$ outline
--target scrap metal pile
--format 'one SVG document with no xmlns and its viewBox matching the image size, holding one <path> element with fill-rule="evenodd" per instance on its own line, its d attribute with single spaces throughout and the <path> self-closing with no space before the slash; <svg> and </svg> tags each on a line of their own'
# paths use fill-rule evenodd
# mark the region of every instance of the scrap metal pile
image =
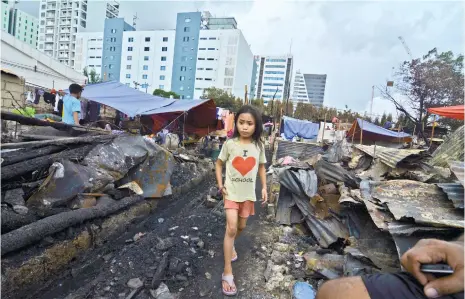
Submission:
<svg viewBox="0 0 465 299">
<path fill-rule="evenodd" d="M 90 220 L 104 217 L 144 200 L 144 198 L 157 198 L 172 194 L 171 177 L 174 169 L 186 169 L 185 173 L 193 173 L 190 177 L 177 178 L 176 185 L 193 178 L 196 167 L 194 159 L 188 156 L 173 154 L 155 143 L 153 139 L 131 135 L 105 135 L 56 139 L 8 144 L 3 144 L 1 153 L 2 179 L 1 227 L 2 231 L 2 256 L 35 243 L 44 238 L 74 225 L 78 225 Z"/>
<path fill-rule="evenodd" d="M 311 276 L 317 279 L 331 279 L 339 277 L 366 274 L 378 271 L 400 271 L 400 256 L 422 238 L 437 238 L 450 241 L 463 233 L 464 225 L 464 159 L 463 138 L 464 132 L 463 127 L 454 133 L 430 156 L 426 149 L 400 149 L 378 146 L 352 145 L 344 139 L 337 141 L 326 150 L 316 144 L 278 141 L 274 164 L 268 173 L 272 173 L 271 199 L 276 202 L 276 219 L 279 224 L 290 226 L 303 226 L 318 246 L 304 254 Z"/>
</svg>

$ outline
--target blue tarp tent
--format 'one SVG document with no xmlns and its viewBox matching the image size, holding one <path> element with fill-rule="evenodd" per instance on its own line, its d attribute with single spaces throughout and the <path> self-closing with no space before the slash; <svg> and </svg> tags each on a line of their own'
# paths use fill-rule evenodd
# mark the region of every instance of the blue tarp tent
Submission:
<svg viewBox="0 0 465 299">
<path fill-rule="evenodd" d="M 188 111 L 209 101 L 211 100 L 207 99 L 204 99 L 202 100 L 176 100 L 172 103 L 170 105 L 155 109 L 155 110 L 146 111 L 144 114 L 148 115 L 151 114 L 174 113 L 172 112 L 184 112 Z"/>
<path fill-rule="evenodd" d="M 289 140 L 296 136 L 306 139 L 313 139 L 317 137 L 319 129 L 319 124 L 310 122 L 311 121 L 299 120 L 294 118 L 283 116 L 283 123 L 282 130 L 284 134 L 285 138 Z"/>
<path fill-rule="evenodd" d="M 167 106 L 175 102 L 174 99 L 165 98 L 145 93 L 118 82 L 114 81 L 98 83 L 85 86 L 82 95 L 82 97 L 111 107 L 124 113 L 131 117 L 138 115 L 151 114 L 146 111 L 152 111 L 159 108 Z"/>
<path fill-rule="evenodd" d="M 351 138 L 354 137 L 354 140 L 360 140 L 361 135 L 362 135 L 362 140 L 373 141 L 404 142 L 411 142 L 411 135 L 403 132 L 399 132 L 383 128 L 367 121 L 361 119 L 357 119 L 347 133 L 347 137 Z M 364 132 L 361 134 L 361 129 Z"/>
</svg>

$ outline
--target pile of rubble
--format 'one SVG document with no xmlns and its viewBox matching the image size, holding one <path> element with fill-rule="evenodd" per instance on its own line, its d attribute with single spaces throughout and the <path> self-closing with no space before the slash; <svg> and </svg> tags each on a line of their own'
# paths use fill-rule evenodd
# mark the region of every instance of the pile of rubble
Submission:
<svg viewBox="0 0 465 299">
<path fill-rule="evenodd" d="M 293 247 L 294 241 L 275 247 L 276 251 L 286 251 L 286 258 L 279 259 L 272 255 L 265 275 L 270 292 L 274 287 L 272 282 L 278 276 L 289 282 L 293 277 L 285 275 L 303 266 L 305 274 L 293 279 L 306 280 L 316 289 L 326 279 L 400 270 L 399 258 L 421 238 L 437 238 L 450 241 L 463 233 L 464 224 L 463 127 L 447 139 L 430 157 L 426 149 L 400 149 L 377 146 L 353 145 L 344 140 L 337 141 L 325 151 L 319 145 L 306 143 L 293 143 L 278 141 L 274 162 L 268 172 L 271 176 L 271 207 L 278 223 L 290 227 L 299 228 L 310 240 L 306 249 Z"/>
</svg>

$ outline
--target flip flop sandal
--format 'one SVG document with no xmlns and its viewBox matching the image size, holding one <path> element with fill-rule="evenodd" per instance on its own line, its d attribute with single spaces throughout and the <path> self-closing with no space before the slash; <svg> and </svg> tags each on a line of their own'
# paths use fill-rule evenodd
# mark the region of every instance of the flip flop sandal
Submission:
<svg viewBox="0 0 465 299">
<path fill-rule="evenodd" d="M 236 249 L 235 251 L 235 247 L 233 247 L 233 251 L 236 252 L 236 256 L 230 260 L 232 261 L 230 262 L 234 262 L 238 260 L 238 255 Z"/>
<path fill-rule="evenodd" d="M 237 295 L 237 288 L 234 282 L 234 276 L 232 275 L 226 275 L 222 274 L 222 281 L 223 281 L 227 282 L 229 286 L 234 288 L 236 290 L 232 291 L 226 291 L 222 286 L 222 291 L 224 295 L 229 296 L 233 296 Z"/>
</svg>

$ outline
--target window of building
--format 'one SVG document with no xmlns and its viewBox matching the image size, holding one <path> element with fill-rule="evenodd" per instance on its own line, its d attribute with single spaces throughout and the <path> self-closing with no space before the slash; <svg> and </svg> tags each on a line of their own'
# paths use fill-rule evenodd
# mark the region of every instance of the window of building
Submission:
<svg viewBox="0 0 465 299">
<path fill-rule="evenodd" d="M 133 37 L 129 37 L 128 40 L 128 42 L 134 42 L 134 38 Z"/>
<path fill-rule="evenodd" d="M 145 42 L 150 42 L 151 38 L 149 37 L 145 37 Z"/>
<path fill-rule="evenodd" d="M 266 59 L 266 62 L 286 62 L 286 59 Z"/>
<path fill-rule="evenodd" d="M 159 85 L 159 89 L 164 89 L 164 85 Z"/>
<path fill-rule="evenodd" d="M 160 66 L 160 70 L 163 71 L 167 70 L 166 69 L 166 66 Z"/>
<path fill-rule="evenodd" d="M 148 65 L 144 65 L 143 68 L 143 70 L 148 70 Z"/>
<path fill-rule="evenodd" d="M 199 56 L 198 60 L 205 60 L 205 58 L 200 58 Z"/>
<path fill-rule="evenodd" d="M 207 58 L 208 61 L 212 61 L 216 59 L 213 58 Z"/>
<path fill-rule="evenodd" d="M 181 86 L 180 89 L 180 91 L 183 91 L 184 90 L 184 86 Z"/>
<path fill-rule="evenodd" d="M 210 78 L 205 78 L 205 81 L 212 81 L 212 79 Z"/>
<path fill-rule="evenodd" d="M 163 42 L 168 42 L 168 37 L 163 37 Z"/>
<path fill-rule="evenodd" d="M 149 61 L 149 56 L 144 56 L 144 61 Z"/>
<path fill-rule="evenodd" d="M 206 68 L 207 71 L 212 71 L 214 69 L 212 68 Z"/>
<path fill-rule="evenodd" d="M 127 56 L 127 60 L 129 61 L 132 61 L 132 56 Z"/>
<path fill-rule="evenodd" d="M 133 51 L 133 47 L 128 47 L 128 51 Z"/>
<path fill-rule="evenodd" d="M 148 88 L 148 84 L 146 83 L 142 84 L 141 83 L 141 88 L 145 88 L 144 89 Z"/>
<path fill-rule="evenodd" d="M 266 71 L 263 73 L 268 74 L 279 74 L 283 75 L 286 73 L 282 71 Z"/>
<path fill-rule="evenodd" d="M 131 78 L 131 74 L 126 74 L 126 78 L 129 79 Z"/>
<path fill-rule="evenodd" d="M 216 40 L 218 38 L 214 37 L 210 37 L 209 40 Z"/>
<path fill-rule="evenodd" d="M 208 50 L 215 50 L 215 48 L 208 48 Z"/>
<path fill-rule="evenodd" d="M 227 86 L 232 86 L 233 84 L 233 78 L 224 78 L 224 85 Z"/>
<path fill-rule="evenodd" d="M 281 65 L 266 65 L 265 68 L 284 68 L 287 66 Z"/>
<path fill-rule="evenodd" d="M 280 77 L 264 77 L 264 80 L 269 80 L 280 81 L 284 81 L 284 78 Z"/>
<path fill-rule="evenodd" d="M 182 81 L 184 81 L 185 80 L 185 76 L 180 76 L 179 80 Z"/>
<path fill-rule="evenodd" d="M 181 66 L 180 70 L 182 71 L 186 71 L 187 69 L 187 67 L 185 66 Z"/>
<path fill-rule="evenodd" d="M 162 51 L 165 52 L 167 51 L 167 47 L 162 47 Z"/>
<path fill-rule="evenodd" d="M 188 52 L 189 50 L 189 48 L 187 47 L 183 47 L 182 50 L 184 52 Z"/>
<path fill-rule="evenodd" d="M 229 67 L 225 68 L 225 76 L 234 76 L 234 68 L 227 68 Z"/>
<path fill-rule="evenodd" d="M 127 65 L 126 68 L 127 70 L 131 70 L 132 66 L 131 65 Z"/>
<path fill-rule="evenodd" d="M 190 27 L 184 27 L 184 32 L 190 32 Z"/>
<path fill-rule="evenodd" d="M 199 50 L 206 50 L 206 48 L 199 48 Z"/>
<path fill-rule="evenodd" d="M 196 80 L 200 81 L 204 79 L 202 78 L 196 78 Z"/>
<path fill-rule="evenodd" d="M 111 33 L 116 33 L 118 31 L 115 29 L 111 29 Z"/>
<path fill-rule="evenodd" d="M 166 61 L 167 60 L 166 56 L 162 56 L 161 59 L 161 61 Z"/>
<path fill-rule="evenodd" d="M 187 36 L 185 37 L 183 37 L 183 42 L 187 42 L 191 39 Z"/>
<path fill-rule="evenodd" d="M 144 51 L 148 52 L 149 50 L 150 52 L 150 47 L 144 47 Z"/>
<path fill-rule="evenodd" d="M 165 76 L 164 75 L 160 75 L 159 79 L 161 80 L 165 80 Z"/>
<path fill-rule="evenodd" d="M 276 86 L 280 87 L 284 85 L 280 83 L 265 83 L 262 85 L 267 86 Z"/>
<path fill-rule="evenodd" d="M 185 18 L 185 23 L 187 23 L 191 22 L 191 18 Z"/>
<path fill-rule="evenodd" d="M 111 38 L 110 39 L 111 42 L 116 42 L 116 38 L 113 37 Z"/>
<path fill-rule="evenodd" d="M 142 74 L 142 79 L 148 79 L 148 75 L 144 74 L 143 76 Z"/>
<path fill-rule="evenodd" d="M 197 70 L 204 70 L 204 68 L 197 68 Z"/>
<path fill-rule="evenodd" d="M 202 37 L 202 38 L 199 39 L 201 40 L 207 40 L 207 38 L 206 37 Z"/>
<path fill-rule="evenodd" d="M 113 69 L 114 67 L 114 65 L 113 64 L 109 64 L 109 69 Z"/>
<path fill-rule="evenodd" d="M 110 58 L 110 60 L 114 60 L 114 56 L 112 55 L 108 58 Z"/>
</svg>

